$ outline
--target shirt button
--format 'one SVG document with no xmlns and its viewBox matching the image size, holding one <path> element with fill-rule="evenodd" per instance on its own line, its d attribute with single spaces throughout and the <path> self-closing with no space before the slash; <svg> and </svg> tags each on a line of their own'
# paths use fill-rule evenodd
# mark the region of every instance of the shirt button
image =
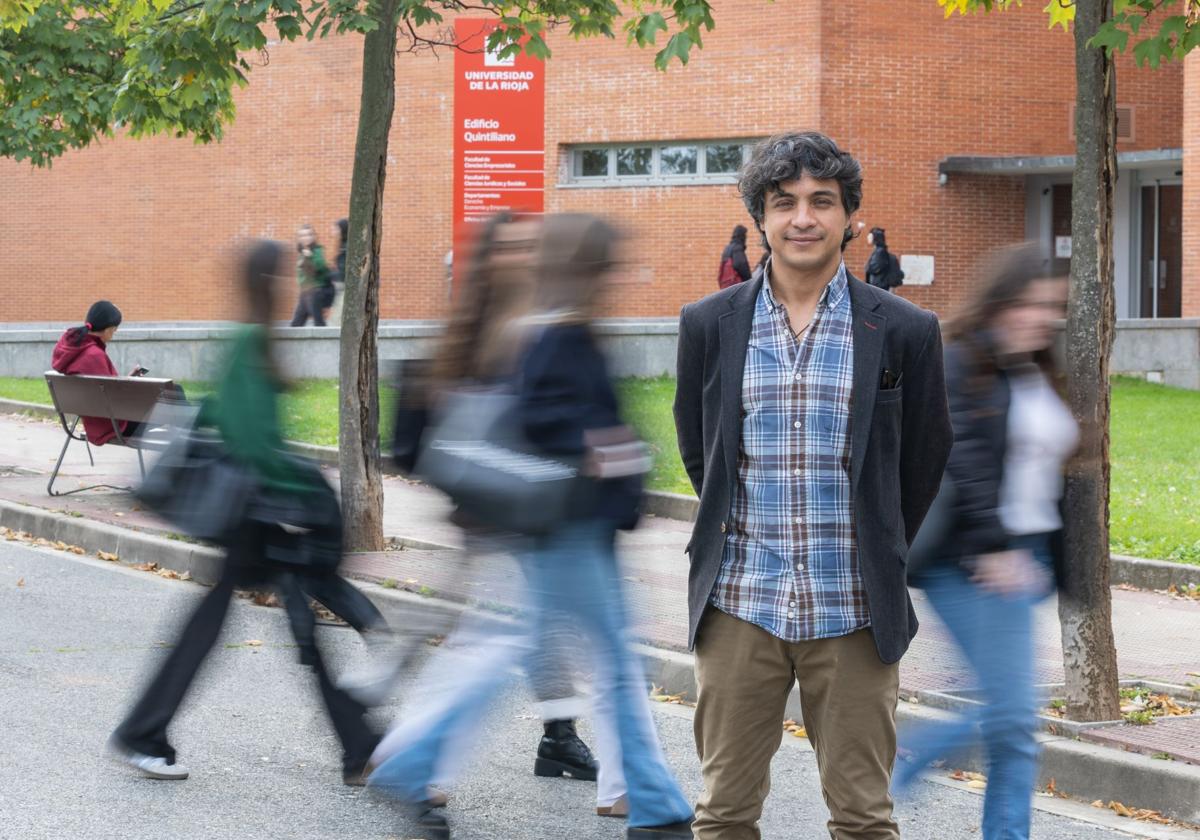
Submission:
<svg viewBox="0 0 1200 840">
<path fill-rule="evenodd" d="M 804 568 L 804 564 L 801 562 L 797 562 L 796 567 L 797 571 L 802 571 Z"/>
<path fill-rule="evenodd" d="M 803 524 L 803 517 L 795 517 L 793 521 L 795 525 Z"/>
<path fill-rule="evenodd" d="M 803 378 L 802 374 L 796 374 L 795 376 L 795 380 L 800 382 Z"/>
<path fill-rule="evenodd" d="M 795 612 L 793 611 L 789 611 L 788 614 L 788 618 L 794 618 L 795 616 Z"/>
<path fill-rule="evenodd" d="M 802 425 L 801 421 L 795 421 L 793 425 L 794 425 L 794 428 L 799 429 L 803 426 Z"/>
<path fill-rule="evenodd" d="M 790 607 L 794 607 L 796 606 L 796 602 L 794 601 L 789 602 L 789 604 Z"/>
<path fill-rule="evenodd" d="M 798 468 L 797 468 L 793 470 L 793 474 L 796 476 L 800 476 L 802 471 Z"/>
</svg>

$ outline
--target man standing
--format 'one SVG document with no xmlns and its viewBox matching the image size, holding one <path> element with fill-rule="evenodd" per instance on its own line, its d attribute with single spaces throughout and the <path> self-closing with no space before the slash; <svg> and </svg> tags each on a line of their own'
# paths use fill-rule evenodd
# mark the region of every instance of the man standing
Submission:
<svg viewBox="0 0 1200 840">
<path fill-rule="evenodd" d="M 681 456 L 701 503 L 689 550 L 690 643 L 695 649 L 699 691 L 695 731 L 705 785 L 693 827 L 697 840 L 757 840 L 772 756 L 780 745 L 785 704 L 793 683 L 799 681 L 805 728 L 815 749 L 834 840 L 891 840 L 899 836 L 888 789 L 894 757 L 899 660 L 918 627 L 904 583 L 906 550 L 935 496 L 952 441 L 943 376 L 941 335 L 934 315 L 848 276 L 841 253 L 861 198 L 861 167 L 822 133 L 777 135 L 759 145 L 739 178 L 741 196 L 772 251 L 762 276 L 684 307 L 681 315 L 675 417 Z"/>
</svg>

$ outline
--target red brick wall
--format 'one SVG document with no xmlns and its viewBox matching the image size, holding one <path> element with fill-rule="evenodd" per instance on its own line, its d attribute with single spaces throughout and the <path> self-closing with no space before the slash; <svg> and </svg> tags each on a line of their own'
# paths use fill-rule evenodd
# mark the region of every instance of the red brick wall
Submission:
<svg viewBox="0 0 1200 840">
<path fill-rule="evenodd" d="M 1182 313 L 1184 317 L 1200 318 L 1200 52 L 1196 52 L 1185 60 L 1186 84 L 1184 98 L 1183 133 L 1184 156 L 1183 225 L 1183 294 Z"/>
<path fill-rule="evenodd" d="M 859 217 L 868 227 L 886 228 L 892 252 L 935 256 L 935 279 L 932 287 L 903 287 L 904 296 L 943 313 L 952 308 L 970 286 L 975 261 L 987 249 L 1025 238 L 1024 179 L 949 174 L 946 186 L 938 186 L 938 162 L 948 156 L 1073 155 L 1070 125 L 1075 88 L 1072 37 L 1061 30 L 1049 31 L 1040 4 L 1029 4 L 1005 13 L 946 19 L 937 3 L 904 3 L 902 14 L 890 0 L 859 0 L 852 4 L 827 4 L 823 49 L 823 127 L 862 159 L 865 171 L 864 204 Z M 1120 151 L 1180 146 L 1181 75 L 1177 67 L 1165 66 L 1157 72 L 1137 69 L 1125 58 L 1118 65 L 1118 102 L 1135 106 L 1135 138 Z M 870 251 L 864 239 L 850 246 L 847 263 L 860 272 Z"/>
<path fill-rule="evenodd" d="M 547 86 L 547 209 L 605 212 L 628 231 L 629 280 L 613 297 L 612 314 L 661 316 L 714 289 L 717 258 L 733 225 L 749 221 L 732 186 L 556 188 L 563 146 L 582 142 L 759 137 L 781 130 L 816 127 L 829 132 L 864 162 L 866 182 L 862 222 L 886 227 L 896 253 L 933 254 L 937 261 L 935 286 L 904 292 L 922 304 L 945 310 L 962 294 L 979 250 L 1023 237 L 1024 189 L 1020 179 L 953 176 L 945 188 L 937 185 L 937 161 L 958 154 L 1068 154 L 1072 70 L 1070 37 L 1046 30 L 1044 14 L 1032 6 L 1003 15 L 945 21 L 933 0 L 859 0 L 849 5 L 807 0 L 721 0 L 715 7 L 717 26 L 688 65 L 658 73 L 651 54 L 615 41 L 578 42 L 555 36 Z M 0 235 L 0 285 L 5 305 L 0 321 L 76 321 L 95 297 L 117 300 L 130 320 L 209 319 L 237 314 L 226 252 L 237 236 L 271 236 L 291 241 L 296 225 L 309 220 L 332 249 L 332 221 L 346 213 L 359 91 L 359 37 L 271 46 L 269 65 L 256 68 L 238 99 L 238 117 L 221 144 L 200 148 L 187 139 L 111 140 L 61 159 L 48 172 L 0 161 L 0 195 L 6 197 Z M 398 56 L 397 111 L 392 131 L 385 205 L 381 292 L 384 318 L 422 318 L 441 315 L 447 296 L 441 257 L 450 246 L 452 171 L 452 55 Z M 1122 63 L 1118 100 L 1137 106 L 1135 149 L 1180 145 L 1182 74 L 1178 68 L 1136 72 Z M 859 273 L 869 252 L 863 241 L 850 246 L 848 264 Z"/>
</svg>

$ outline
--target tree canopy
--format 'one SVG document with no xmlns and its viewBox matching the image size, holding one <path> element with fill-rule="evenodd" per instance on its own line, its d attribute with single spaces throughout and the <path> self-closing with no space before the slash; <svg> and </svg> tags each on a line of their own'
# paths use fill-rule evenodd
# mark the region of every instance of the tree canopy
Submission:
<svg viewBox="0 0 1200 840">
<path fill-rule="evenodd" d="M 166 133 L 208 142 L 218 139 L 235 114 L 234 94 L 256 65 L 265 63 L 270 43 L 349 32 L 366 33 L 380 25 L 374 0 L 5 0 L 0 0 L 0 100 L 6 116 L 0 123 L 0 155 L 44 167 L 66 152 L 122 129 L 134 137 Z M 401 0 L 396 6 L 396 24 L 411 51 L 456 46 L 446 17 L 474 14 L 496 18 L 498 25 L 487 46 L 505 56 L 520 51 L 543 58 L 549 57 L 548 32 L 561 29 L 575 38 L 623 36 L 637 46 L 654 46 L 661 36 L 668 38 L 655 55 L 655 65 L 663 70 L 674 61 L 684 62 L 714 24 L 708 0 L 631 0 L 626 8 L 610 0 Z"/>
</svg>

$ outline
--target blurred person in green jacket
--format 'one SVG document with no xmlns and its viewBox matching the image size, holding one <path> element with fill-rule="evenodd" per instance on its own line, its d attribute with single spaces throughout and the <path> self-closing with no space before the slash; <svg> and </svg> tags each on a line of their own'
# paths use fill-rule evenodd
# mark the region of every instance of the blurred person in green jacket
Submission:
<svg viewBox="0 0 1200 840">
<path fill-rule="evenodd" d="M 297 233 L 297 280 L 299 287 L 299 297 L 291 323 L 293 327 L 305 326 L 311 317 L 314 326 L 322 327 L 326 325 L 325 312 L 332 305 L 333 281 L 324 248 L 317 241 L 315 229 L 309 223 L 300 227 Z"/>
<path fill-rule="evenodd" d="M 341 518 L 335 495 L 315 466 L 286 452 L 278 418 L 278 397 L 285 385 L 272 357 L 269 321 L 274 301 L 273 286 L 285 253 L 278 243 L 259 241 L 250 246 L 243 261 L 244 294 L 248 309 L 248 321 L 237 329 L 224 372 L 213 398 L 206 402 L 199 423 L 217 428 L 231 460 L 254 475 L 258 488 L 226 550 L 226 558 L 218 581 L 201 600 L 138 701 L 112 736 L 111 746 L 125 762 L 152 779 L 182 780 L 188 776 L 167 736 L 167 729 L 206 656 L 217 641 L 236 588 L 275 588 L 283 597 L 302 662 L 314 668 L 327 711 L 343 747 L 343 781 L 357 785 L 378 738 L 365 721 L 366 707 L 333 683 L 313 639 L 314 620 L 307 597 L 311 595 L 345 616 L 361 631 L 387 627 L 370 601 L 335 573 L 341 546 Z M 316 546 L 335 554 L 330 564 L 308 564 L 302 555 Z M 273 511 L 300 510 L 310 525 L 303 529 L 287 526 L 287 514 L 274 515 Z"/>
</svg>

